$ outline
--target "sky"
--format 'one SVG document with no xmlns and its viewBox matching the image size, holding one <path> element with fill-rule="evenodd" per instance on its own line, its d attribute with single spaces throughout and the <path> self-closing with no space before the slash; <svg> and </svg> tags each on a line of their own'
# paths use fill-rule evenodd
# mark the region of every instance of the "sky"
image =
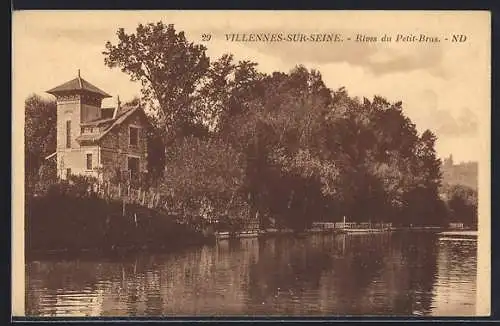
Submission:
<svg viewBox="0 0 500 326">
<path fill-rule="evenodd" d="M 130 81 L 129 76 L 117 69 L 105 67 L 103 51 L 106 41 L 117 43 L 116 31 L 122 27 L 129 33 L 134 32 L 137 25 L 160 21 L 174 24 L 177 31 L 184 31 L 188 40 L 206 45 L 209 58 L 215 59 L 226 53 L 233 53 L 236 60 L 251 60 L 259 64 L 258 69 L 266 73 L 277 71 L 289 72 L 295 65 L 302 64 L 307 68 L 319 70 L 327 86 L 333 89 L 345 86 L 350 95 L 371 98 L 378 94 L 392 101 L 402 101 L 405 112 L 421 131 L 431 129 L 438 137 L 436 148 L 440 157 L 453 155 L 455 162 L 480 160 L 485 152 L 489 152 L 490 126 L 490 36 L 489 14 L 485 12 L 327 12 L 310 12 L 169 11 L 23 11 L 13 13 L 13 97 L 14 109 L 22 108 L 25 98 L 33 93 L 50 97 L 45 91 L 76 77 L 79 68 L 82 77 L 115 97 L 105 101 L 104 105 L 114 105 L 118 94 L 122 103 L 140 94 L 140 85 Z M 352 38 L 351 42 L 233 42 L 226 40 L 226 33 L 248 34 L 255 33 L 278 33 L 287 34 L 333 33 Z M 398 34 L 405 37 L 425 35 L 431 38 L 439 37 L 442 42 L 394 42 Z M 354 42 L 357 34 L 378 37 L 378 42 Z M 468 39 L 462 43 L 444 41 L 453 34 L 464 34 Z M 392 42 L 380 42 L 382 35 L 392 36 Z M 211 40 L 203 43 L 202 34 L 211 34 Z"/>
</svg>

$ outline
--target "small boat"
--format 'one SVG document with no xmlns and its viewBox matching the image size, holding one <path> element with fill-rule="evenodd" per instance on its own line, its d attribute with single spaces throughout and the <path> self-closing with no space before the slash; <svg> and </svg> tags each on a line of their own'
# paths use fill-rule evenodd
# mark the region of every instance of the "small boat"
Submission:
<svg viewBox="0 0 500 326">
<path fill-rule="evenodd" d="M 222 240 L 231 238 L 230 237 L 230 233 L 228 232 L 215 232 L 215 236 L 217 240 Z"/>
<path fill-rule="evenodd" d="M 256 231 L 243 231 L 236 235 L 236 237 L 242 238 L 257 237 L 259 236 L 259 231 L 255 230 Z"/>
<path fill-rule="evenodd" d="M 438 233 L 441 236 L 452 236 L 471 237 L 477 237 L 478 235 L 478 231 L 468 230 L 463 230 L 458 231 L 445 231 Z"/>
<path fill-rule="evenodd" d="M 446 231 L 438 233 L 440 242 L 441 241 L 476 241 L 478 236 L 478 231 L 468 230 L 460 230 L 456 231 Z"/>
</svg>

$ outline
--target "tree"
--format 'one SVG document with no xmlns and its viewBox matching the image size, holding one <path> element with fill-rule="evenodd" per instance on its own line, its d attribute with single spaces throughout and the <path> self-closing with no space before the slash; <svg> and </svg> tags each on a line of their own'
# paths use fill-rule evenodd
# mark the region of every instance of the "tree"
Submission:
<svg viewBox="0 0 500 326">
<path fill-rule="evenodd" d="M 265 76 L 256 70 L 257 64 L 249 61 L 244 61 L 234 62 L 233 54 L 225 54 L 211 64 L 197 98 L 195 104 L 198 119 L 203 123 L 208 125 L 212 131 L 223 131 L 228 125 L 232 123 L 231 119 L 236 115 L 248 111 L 248 106 L 254 99 L 262 96 L 262 86 L 261 81 Z"/>
<path fill-rule="evenodd" d="M 44 99 L 38 95 L 32 93 L 25 101 L 25 174 L 28 191 L 39 179 L 39 170 L 45 161 L 45 157 L 56 151 L 56 139 L 57 107 L 55 101 Z M 47 177 L 44 171 L 44 178 Z"/>
<path fill-rule="evenodd" d="M 440 224 L 444 206 L 438 195 L 441 179 L 440 164 L 435 151 L 436 136 L 429 130 L 419 135 L 414 123 L 403 113 L 403 102 L 391 103 L 379 95 L 370 99 L 351 97 L 344 87 L 334 91 L 325 86 L 320 72 L 298 66 L 288 72 L 259 73 L 257 63 L 246 61 L 235 61 L 231 54 L 226 54 L 211 63 L 205 53 L 205 48 L 187 41 L 182 32 L 177 33 L 173 26 L 160 24 L 139 25 L 135 34 L 126 34 L 121 28 L 118 32 L 119 45 L 106 44 L 105 61 L 109 67 L 118 67 L 143 84 L 143 96 L 153 105 L 155 133 L 163 137 L 157 147 L 151 146 L 151 161 L 161 162 L 160 148 L 167 146 L 166 171 L 163 188 L 176 190 L 175 201 L 185 211 L 197 212 L 205 203 L 223 215 L 225 205 L 239 199 L 243 211 L 249 206 L 248 218 L 259 217 L 263 226 L 266 216 L 271 216 L 284 225 L 299 230 L 308 226 L 314 219 L 339 220 L 345 215 L 352 221 L 388 221 L 400 224 Z M 182 137 L 173 138 L 164 138 L 168 134 Z"/>
<path fill-rule="evenodd" d="M 119 67 L 121 71 L 129 75 L 132 81 L 141 81 L 143 98 L 150 103 L 158 122 L 158 127 L 161 131 L 163 136 L 175 136 L 179 134 L 189 134 L 196 131 L 199 126 L 195 124 L 195 118 L 192 106 L 196 91 L 205 75 L 209 66 L 209 58 L 205 55 L 206 47 L 188 41 L 182 31 L 177 33 L 173 24 L 166 25 L 161 22 L 138 25 L 135 33 L 127 34 L 122 27 L 117 32 L 118 42 L 115 46 L 109 41 L 105 44 L 106 49 L 103 53 L 105 57 L 105 64 L 111 68 Z"/>
<path fill-rule="evenodd" d="M 229 107 L 225 114 L 220 135 L 246 156 L 245 190 L 248 194 L 252 217 L 257 216 L 261 217 L 270 214 L 285 224 L 296 229 L 302 229 L 312 222 L 304 217 L 317 207 L 324 208 L 325 198 L 337 192 L 333 186 L 337 171 L 334 163 L 324 159 L 323 154 L 326 149 L 323 142 L 324 124 L 328 101 L 318 85 L 322 85 L 321 76 L 317 73 L 308 71 L 302 67 L 297 67 L 288 74 L 278 73 L 257 79 L 258 86 L 251 88 L 253 92 L 243 93 L 255 95 L 248 97 L 245 104 L 240 94 L 238 105 Z M 261 224 L 266 224 L 262 219 Z"/>
<path fill-rule="evenodd" d="M 446 192 L 447 204 L 449 211 L 449 222 L 461 222 L 468 226 L 477 227 L 478 203 L 477 191 L 469 187 L 461 185 L 455 185 L 448 187 Z"/>
<path fill-rule="evenodd" d="M 437 157 L 435 149 L 436 136 L 429 130 L 425 130 L 419 138 L 415 150 L 415 155 L 412 166 L 414 178 L 414 184 L 406 195 L 406 208 L 405 213 L 410 224 L 437 225 L 442 225 L 445 221 L 445 215 L 446 213 L 444 204 L 439 197 L 439 189 L 441 185 L 441 161 Z"/>
<path fill-rule="evenodd" d="M 230 216 L 234 218 L 241 214 L 245 207 L 244 202 L 241 201 L 241 191 L 244 174 L 244 167 L 241 155 L 228 144 L 218 140 L 196 138 L 191 136 L 176 141 L 175 145 L 171 147 L 168 153 L 166 163 L 166 172 L 160 189 L 166 195 L 171 197 L 171 202 L 185 217 L 201 215 L 208 210 L 210 217 L 217 217 Z M 239 211 L 228 214 L 236 206 Z"/>
</svg>

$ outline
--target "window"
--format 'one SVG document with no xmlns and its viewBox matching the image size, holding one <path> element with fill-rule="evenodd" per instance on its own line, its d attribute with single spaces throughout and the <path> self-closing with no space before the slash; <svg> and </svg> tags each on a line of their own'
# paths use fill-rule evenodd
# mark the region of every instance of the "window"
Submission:
<svg viewBox="0 0 500 326">
<path fill-rule="evenodd" d="M 129 130 L 129 145 L 134 146 L 138 146 L 139 138 L 138 140 L 139 134 L 139 129 L 136 127 L 130 127 Z"/>
<path fill-rule="evenodd" d="M 89 153 L 87 154 L 86 155 L 86 166 L 87 170 L 92 170 L 92 155 L 93 154 Z"/>
<path fill-rule="evenodd" d="M 69 121 L 66 121 L 66 148 L 71 148 L 71 120 L 67 120 Z"/>
<path fill-rule="evenodd" d="M 128 157 L 128 170 L 130 171 L 130 175 L 132 179 L 134 179 L 138 177 L 139 169 L 139 158 L 135 157 Z"/>
</svg>

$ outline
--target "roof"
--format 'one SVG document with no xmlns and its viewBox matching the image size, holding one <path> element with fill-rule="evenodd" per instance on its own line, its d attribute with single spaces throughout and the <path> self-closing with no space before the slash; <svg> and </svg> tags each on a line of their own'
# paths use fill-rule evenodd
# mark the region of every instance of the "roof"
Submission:
<svg viewBox="0 0 500 326">
<path fill-rule="evenodd" d="M 108 123 L 112 123 L 115 119 L 111 118 L 102 118 L 93 120 L 86 122 L 84 122 L 79 125 L 83 126 L 100 126 Z"/>
<path fill-rule="evenodd" d="M 100 124 L 109 123 L 108 127 L 100 133 L 96 134 L 81 135 L 75 139 L 80 142 L 95 142 L 101 139 L 112 130 L 117 126 L 118 126 L 127 120 L 128 117 L 132 116 L 135 112 L 140 112 L 145 113 L 139 106 L 131 107 L 126 106 L 121 108 L 120 112 L 117 115 L 115 119 L 101 119 L 86 123 L 81 125 L 95 125 Z"/>
<path fill-rule="evenodd" d="M 67 82 L 51 89 L 46 92 L 50 94 L 55 95 L 62 93 L 73 92 L 75 91 L 88 92 L 97 95 L 103 98 L 108 98 L 112 96 L 101 90 L 87 81 L 80 77 L 80 73 L 78 71 L 78 76 L 74 79 Z"/>
</svg>

